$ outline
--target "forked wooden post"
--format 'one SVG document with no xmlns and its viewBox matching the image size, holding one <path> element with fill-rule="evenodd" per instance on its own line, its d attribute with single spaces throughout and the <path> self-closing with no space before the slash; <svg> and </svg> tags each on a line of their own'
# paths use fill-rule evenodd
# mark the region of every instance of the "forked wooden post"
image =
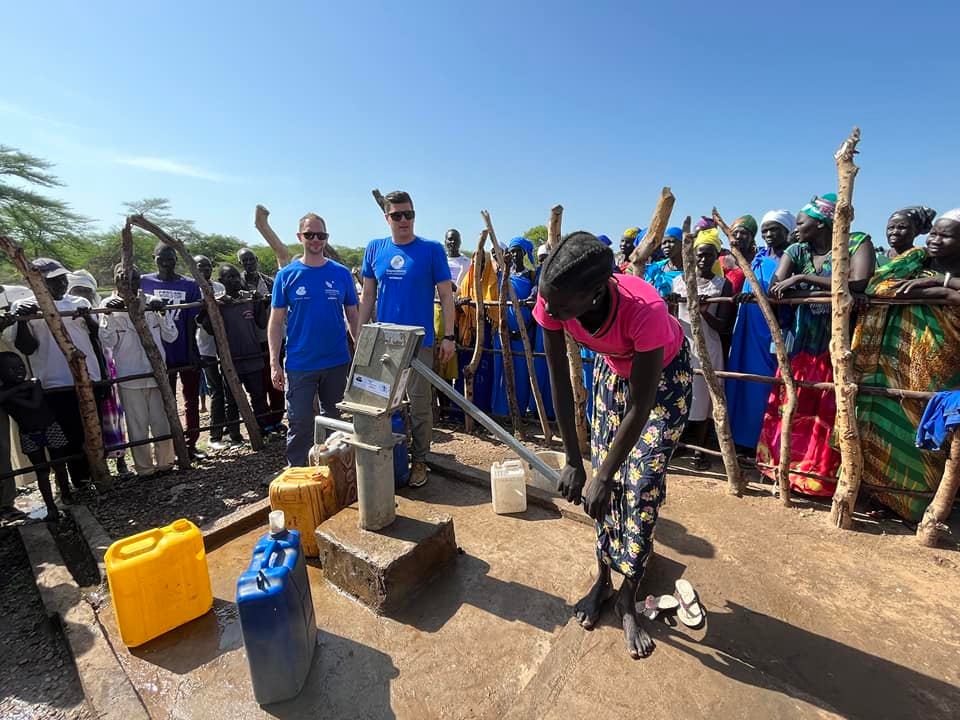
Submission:
<svg viewBox="0 0 960 720">
<path fill-rule="evenodd" d="M 113 480 L 106 465 L 101 424 L 91 378 L 87 367 L 85 354 L 74 344 L 70 337 L 44 279 L 38 271 L 32 268 L 22 248 L 7 237 L 0 236 L 0 247 L 23 277 L 34 294 L 36 302 L 39 306 L 53 338 L 66 360 L 74 380 L 85 438 L 83 447 L 91 472 L 91 478 L 98 491 L 105 492 L 113 486 Z"/>
<path fill-rule="evenodd" d="M 205 308 L 210 319 L 214 337 L 218 351 L 223 376 L 236 402 L 240 415 L 247 430 L 251 445 L 254 450 L 263 449 L 263 441 L 257 418 L 255 417 L 248 398 L 241 384 L 233 362 L 222 317 L 211 285 L 199 271 L 192 257 L 187 251 L 182 241 L 169 235 L 157 225 L 140 215 L 130 215 L 127 220 L 128 224 L 136 226 L 151 233 L 178 253 L 200 287 Z"/>
<path fill-rule="evenodd" d="M 854 373 L 850 337 L 850 318 L 854 303 L 849 287 L 850 262 L 849 234 L 853 213 L 852 198 L 855 178 L 859 169 L 853 160 L 860 137 L 860 129 L 855 127 L 835 155 L 838 174 L 838 190 L 832 237 L 832 273 L 831 277 L 832 315 L 830 353 L 833 365 L 837 409 L 836 416 L 836 428 L 841 458 L 841 466 L 831 508 L 831 520 L 837 528 L 850 529 L 853 525 L 853 514 L 859 491 L 863 466 L 863 458 L 856 416 L 857 385 Z"/>
<path fill-rule="evenodd" d="M 918 526 L 916 537 L 921 546 L 936 547 L 940 527 L 950 515 L 960 484 L 960 432 L 954 431 L 951 435 L 948 455 L 942 479 L 930 504 L 927 508 Z"/>
<path fill-rule="evenodd" d="M 502 305 L 504 298 L 503 292 L 506 291 L 515 313 L 524 351 L 531 389 L 533 393 L 545 444 L 549 445 L 552 441 L 552 431 L 546 413 L 545 407 L 535 371 L 533 352 L 525 321 L 520 310 L 520 305 L 512 284 L 509 280 L 509 271 L 505 262 L 503 253 L 498 243 L 488 210 L 482 210 L 481 214 L 484 220 L 493 251 L 497 257 L 497 262 L 503 270 L 504 281 L 501 288 L 501 314 L 506 313 Z M 501 328 L 507 328 L 507 341 L 509 341 L 509 330 L 506 317 L 501 317 Z M 509 342 L 503 346 L 505 360 L 510 350 Z M 504 369 L 506 373 L 506 363 Z"/>
<path fill-rule="evenodd" d="M 257 204 L 255 212 L 255 226 L 277 257 L 278 267 L 284 267 L 292 261 L 293 257 L 289 250 L 269 224 L 269 210 L 262 205 Z M 327 244 L 324 249 L 324 256 L 337 262 L 343 264 L 340 255 L 331 245 Z"/>
<path fill-rule="evenodd" d="M 484 273 L 486 258 L 484 252 L 484 247 L 488 234 L 485 228 L 479 236 L 477 249 L 472 259 L 473 271 L 473 290 L 476 304 L 475 308 L 476 314 L 475 344 L 471 360 L 463 370 L 465 396 L 472 404 L 474 400 L 475 378 L 482 356 L 485 338 L 485 309 L 483 297 L 482 277 Z M 465 429 L 469 434 L 474 428 L 474 421 L 470 413 L 465 413 Z"/>
<path fill-rule="evenodd" d="M 758 304 L 771 333 L 778 365 L 785 389 L 786 403 L 782 408 L 781 427 L 780 458 L 777 475 L 781 502 L 787 507 L 791 506 L 789 474 L 791 451 L 792 424 L 797 402 L 797 392 L 783 334 L 772 306 L 751 265 L 733 243 L 731 232 L 715 207 L 712 214 L 714 221 L 727 238 L 732 253 L 754 292 Z"/>
<path fill-rule="evenodd" d="M 146 323 L 141 294 L 133 292 L 130 282 L 133 264 L 133 247 L 131 225 L 128 219 L 121 231 L 123 275 L 117 285 L 117 290 L 126 305 L 126 310 L 133 325 L 149 362 L 160 393 L 177 457 L 178 467 L 182 470 L 190 469 L 190 459 L 173 389 L 171 388 L 168 371 L 164 356 L 156 344 Z"/>
<path fill-rule="evenodd" d="M 686 217 L 683 224 L 683 240 L 682 244 L 684 267 L 684 276 L 687 292 L 687 301 L 694 346 L 712 401 L 712 411 L 721 452 L 727 476 L 729 494 L 741 496 L 743 487 L 742 476 L 731 433 L 724 391 L 712 365 L 707 349 L 701 321 L 698 282 L 696 271 L 696 260 L 693 247 L 693 237 L 690 233 L 690 218 Z"/>
<path fill-rule="evenodd" d="M 590 457 L 590 430 L 586 412 L 587 404 L 587 394 L 591 389 L 585 388 L 583 380 L 583 364 L 579 345 L 568 332 L 564 331 L 571 385 L 573 390 L 575 419 L 577 435 L 581 453 L 585 457 Z M 552 208 L 547 227 L 548 231 L 546 241 L 548 252 L 552 252 L 560 239 L 561 233 L 563 206 L 558 204 Z"/>
<path fill-rule="evenodd" d="M 643 277 L 645 273 L 645 268 L 649 259 L 660 246 L 663 235 L 668 225 L 670 216 L 675 203 L 675 198 L 670 188 L 665 186 L 662 190 L 646 233 L 643 239 L 639 239 L 631 258 L 631 265 L 629 269 L 631 274 Z"/>
</svg>

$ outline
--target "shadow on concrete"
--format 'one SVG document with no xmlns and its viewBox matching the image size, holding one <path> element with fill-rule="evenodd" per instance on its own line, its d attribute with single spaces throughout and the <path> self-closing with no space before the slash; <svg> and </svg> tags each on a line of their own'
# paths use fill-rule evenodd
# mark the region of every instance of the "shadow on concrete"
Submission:
<svg viewBox="0 0 960 720">
<path fill-rule="evenodd" d="M 373 720 L 388 720 L 397 717 L 391 708 L 390 682 L 400 675 L 390 656 L 373 648 L 319 629 L 313 663 L 303 690 L 295 699 L 263 706 L 263 710 L 271 716 L 285 720 L 314 720 L 318 718 L 369 718 Z"/>
<path fill-rule="evenodd" d="M 655 543 L 660 542 L 681 554 L 703 558 L 711 558 L 715 556 L 715 548 L 708 540 L 689 532 L 685 526 L 662 515 L 657 519 L 655 538 Z"/>
<path fill-rule="evenodd" d="M 960 688 L 903 666 L 734 603 L 727 602 L 727 612 L 711 612 L 702 638 L 691 642 L 689 630 L 672 628 L 662 623 L 648 623 L 655 641 L 664 643 L 696 658 L 708 669 L 745 684 L 772 689 L 846 717 L 869 718 L 918 717 L 956 717 L 956 708 L 960 707 Z"/>
<path fill-rule="evenodd" d="M 573 609 L 562 598 L 514 581 L 505 581 L 489 576 L 490 564 L 479 558 L 463 553 L 431 581 L 401 609 L 389 615 L 392 619 L 430 633 L 438 631 L 456 614 L 462 605 L 470 605 L 512 622 L 522 622 L 550 633 L 567 623 Z"/>
<path fill-rule="evenodd" d="M 213 607 L 209 612 L 140 646 L 128 649 L 131 654 L 143 661 L 163 668 L 178 675 L 188 674 L 224 654 L 243 646 L 243 640 L 236 603 L 219 598 L 214 598 Z"/>
</svg>

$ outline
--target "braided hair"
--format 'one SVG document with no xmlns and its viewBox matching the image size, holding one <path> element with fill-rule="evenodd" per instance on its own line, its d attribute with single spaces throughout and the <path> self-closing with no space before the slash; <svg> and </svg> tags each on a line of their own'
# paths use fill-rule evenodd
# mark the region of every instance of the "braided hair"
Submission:
<svg viewBox="0 0 960 720">
<path fill-rule="evenodd" d="M 542 286 L 561 291 L 579 288 L 593 289 L 602 286 L 613 274 L 614 256 L 611 248 L 586 231 L 575 231 L 564 236 L 543 263 L 540 280 Z"/>
</svg>

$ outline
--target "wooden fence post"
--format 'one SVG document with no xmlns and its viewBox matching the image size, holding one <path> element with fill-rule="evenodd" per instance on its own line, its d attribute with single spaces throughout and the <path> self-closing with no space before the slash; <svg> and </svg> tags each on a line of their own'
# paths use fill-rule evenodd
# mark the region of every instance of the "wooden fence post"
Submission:
<svg viewBox="0 0 960 720">
<path fill-rule="evenodd" d="M 128 219 L 121 231 L 123 276 L 117 286 L 117 290 L 126 305 L 128 315 L 136 331 L 151 367 L 160 393 L 177 457 L 179 470 L 186 470 L 190 468 L 190 458 L 173 390 L 170 385 L 170 380 L 164 356 L 159 349 L 146 323 L 141 295 L 133 292 L 130 282 L 133 264 L 133 249 L 131 225 Z"/>
<path fill-rule="evenodd" d="M 293 257 L 289 250 L 269 224 L 269 210 L 262 205 L 257 204 L 255 211 L 255 227 L 277 256 L 278 267 L 282 268 L 291 262 Z M 338 252 L 328 243 L 324 249 L 324 256 L 337 262 L 343 264 Z"/>
<path fill-rule="evenodd" d="M 758 304 L 771 333 L 777 360 L 786 394 L 786 403 L 783 408 L 781 419 L 780 459 L 777 474 L 781 502 L 787 507 L 791 507 L 789 474 L 791 453 L 792 424 L 797 402 L 797 392 L 783 334 L 776 315 L 770 302 L 751 265 L 736 247 L 733 241 L 730 230 L 715 207 L 712 214 L 714 221 L 728 239 L 731 251 L 754 292 Z"/>
<path fill-rule="evenodd" d="M 507 292 L 515 313 L 524 349 L 525 359 L 529 376 L 529 381 L 534 398 L 544 438 L 545 444 L 549 446 L 552 441 L 552 431 L 550 427 L 535 371 L 533 352 L 525 321 L 521 313 L 519 302 L 512 284 L 509 280 L 509 271 L 505 262 L 503 253 L 498 243 L 488 210 L 482 210 L 481 214 L 485 222 L 492 248 L 498 263 L 502 269 L 504 281 L 501 288 L 501 314 L 505 314 L 503 290 Z M 506 317 L 501 317 L 501 328 L 508 328 Z M 510 351 L 509 342 L 504 346 L 504 359 Z M 507 339 L 509 341 L 509 331 Z M 504 367 L 506 373 L 506 363 Z"/>
<path fill-rule="evenodd" d="M 687 292 L 687 303 L 694 346 L 712 401 L 712 410 L 719 444 L 728 480 L 728 493 L 740 497 L 743 487 L 742 477 L 731 433 L 724 391 L 715 372 L 707 350 L 701 320 L 696 261 L 693 246 L 693 237 L 690 233 L 690 218 L 686 217 L 683 224 L 683 242 L 684 276 Z"/>
<path fill-rule="evenodd" d="M 629 269 L 632 274 L 643 277 L 645 273 L 645 268 L 649 259 L 660 246 L 664 232 L 667 228 L 670 216 L 675 202 L 675 198 L 669 187 L 663 187 L 649 226 L 643 240 L 639 239 L 630 260 L 631 264 Z"/>
<path fill-rule="evenodd" d="M 853 513 L 859 491 L 863 466 L 862 450 L 856 417 L 857 386 L 854 373 L 850 337 L 850 318 L 854 302 L 849 287 L 850 258 L 849 247 L 849 232 L 853 214 L 852 198 L 855 178 L 859 169 L 853 162 L 861 132 L 856 126 L 835 155 L 838 173 L 838 190 L 832 237 L 832 272 L 831 276 L 832 318 L 830 352 L 833 365 L 837 408 L 836 429 L 841 457 L 841 467 L 831 509 L 831 520 L 837 528 L 850 529 L 853 525 Z"/>
<path fill-rule="evenodd" d="M 922 546 L 935 547 L 937 543 L 939 527 L 950 516 L 960 483 L 960 432 L 954 431 L 951 435 L 948 455 L 942 479 L 930 504 L 927 508 L 917 528 L 917 540 Z"/>
<path fill-rule="evenodd" d="M 485 337 L 485 308 L 483 296 L 482 278 L 485 268 L 484 246 L 487 238 L 487 232 L 484 228 L 480 235 L 477 249 L 472 259 L 473 271 L 473 288 L 476 304 L 475 308 L 476 316 L 475 344 L 471 360 L 463 370 L 465 396 L 472 404 L 474 397 L 474 388 L 475 376 L 481 360 Z M 469 433 L 474 431 L 474 421 L 470 413 L 465 413 L 465 430 Z"/>
<path fill-rule="evenodd" d="M 219 356 L 223 376 L 236 402 L 240 415 L 247 430 L 251 445 L 254 450 L 263 449 L 263 441 L 257 418 L 255 417 L 248 398 L 240 381 L 233 362 L 222 317 L 211 285 L 199 271 L 192 257 L 187 251 L 182 241 L 169 235 L 158 226 L 141 215 L 132 215 L 127 218 L 128 223 L 153 234 L 165 244 L 175 249 L 199 285 L 204 305 L 210 320 Z"/>
<path fill-rule="evenodd" d="M 0 236 L 0 248 L 24 278 L 31 289 L 47 323 L 52 336 L 66 360 L 74 380 L 85 438 L 83 448 L 90 468 L 92 481 L 99 492 L 105 492 L 112 487 L 113 481 L 106 464 L 101 424 L 91 378 L 87 367 L 85 354 L 75 345 L 70 337 L 44 279 L 38 271 L 32 268 L 22 248 L 7 237 Z"/>
</svg>

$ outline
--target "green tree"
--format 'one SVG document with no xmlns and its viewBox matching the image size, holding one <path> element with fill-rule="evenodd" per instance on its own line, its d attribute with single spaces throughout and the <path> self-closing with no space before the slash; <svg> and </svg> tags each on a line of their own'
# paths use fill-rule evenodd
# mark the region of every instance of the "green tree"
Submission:
<svg viewBox="0 0 960 720">
<path fill-rule="evenodd" d="M 545 225 L 537 225 L 527 230 L 523 235 L 523 237 L 533 242 L 535 246 L 545 243 L 547 239 L 547 229 Z"/>
<path fill-rule="evenodd" d="M 200 233 L 197 238 L 186 243 L 188 251 L 193 255 L 204 255 L 208 257 L 215 263 L 228 263 L 238 265 L 237 252 L 245 245 L 236 237 L 219 234 L 204 234 Z"/>
<path fill-rule="evenodd" d="M 165 198 L 147 198 L 136 201 L 130 201 L 123 203 L 125 211 L 123 215 L 140 214 L 157 224 L 170 235 L 181 240 L 186 243 L 199 239 L 201 235 L 196 228 L 194 221 L 177 218 L 172 214 L 169 200 Z M 135 232 L 142 232 L 136 228 Z"/>
</svg>

